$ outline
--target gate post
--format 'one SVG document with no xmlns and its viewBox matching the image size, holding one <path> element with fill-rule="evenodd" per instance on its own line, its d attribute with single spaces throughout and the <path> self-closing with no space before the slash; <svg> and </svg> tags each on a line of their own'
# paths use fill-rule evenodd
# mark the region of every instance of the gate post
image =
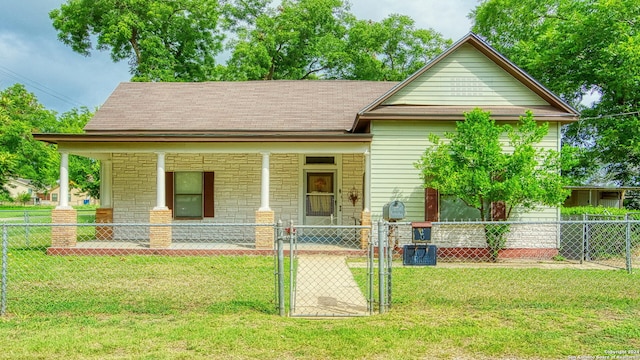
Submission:
<svg viewBox="0 0 640 360">
<path fill-rule="evenodd" d="M 290 265 L 289 270 L 290 276 L 290 289 L 289 287 L 290 295 L 290 304 L 289 308 L 291 315 L 295 310 L 295 289 L 294 276 L 295 278 L 294 269 L 294 255 L 295 257 L 294 248 L 294 243 L 295 231 L 294 224 L 293 220 L 290 220 L 290 225 L 288 234 L 289 236 L 289 261 Z"/>
<path fill-rule="evenodd" d="M 386 247 L 386 239 L 385 232 L 383 226 L 384 224 L 382 220 L 378 220 L 378 263 L 379 271 L 378 269 L 379 281 L 379 313 L 381 314 L 385 313 L 386 309 L 386 298 L 387 300 L 386 291 L 385 280 L 386 276 L 385 272 L 386 266 L 385 267 Z"/>
<path fill-rule="evenodd" d="M 284 255 L 283 234 L 282 221 L 278 220 L 276 227 L 277 249 L 277 267 L 278 289 L 278 296 L 279 316 L 285 316 L 284 283 Z"/>
<path fill-rule="evenodd" d="M 631 245 L 631 225 L 630 221 L 629 214 L 625 214 L 626 222 L 626 232 L 625 237 L 626 245 L 625 243 L 626 261 L 626 269 L 629 274 L 633 273 L 632 272 L 632 268 Z"/>
<path fill-rule="evenodd" d="M 7 295 L 7 286 L 8 248 L 8 233 L 7 226 L 3 224 L 2 229 L 2 256 L 1 279 L 0 312 L 0 316 L 4 315 L 6 311 Z"/>
<path fill-rule="evenodd" d="M 374 272 L 375 248 L 370 234 L 367 246 L 368 251 L 367 258 L 367 264 L 368 292 L 367 296 L 368 308 L 369 315 L 373 314 L 375 298 L 374 297 L 374 286 L 375 270 Z"/>
</svg>

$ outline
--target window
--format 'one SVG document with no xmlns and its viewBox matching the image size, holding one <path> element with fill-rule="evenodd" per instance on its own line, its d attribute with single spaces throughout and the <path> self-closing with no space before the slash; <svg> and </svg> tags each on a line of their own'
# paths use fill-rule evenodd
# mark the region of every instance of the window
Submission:
<svg viewBox="0 0 640 360">
<path fill-rule="evenodd" d="M 173 216 L 177 219 L 199 219 L 209 217 L 214 217 L 214 172 L 166 172 L 166 199 L 167 207 L 173 210 Z"/>
<path fill-rule="evenodd" d="M 58 195 L 57 193 L 53 193 L 52 195 L 51 193 L 51 199 L 53 202 L 57 202 L 58 200 Z"/>
<path fill-rule="evenodd" d="M 425 188 L 425 221 L 472 221 L 481 220 L 481 215 L 479 210 L 469 206 L 460 199 L 452 195 L 441 195 L 436 189 L 430 188 Z M 506 220 L 506 204 L 501 201 L 497 201 L 490 204 L 486 204 L 486 218 L 496 220 Z"/>
<path fill-rule="evenodd" d="M 202 218 L 203 202 L 203 177 L 201 172 L 176 172 L 174 175 L 174 214 L 176 218 Z"/>
<path fill-rule="evenodd" d="M 305 164 L 309 165 L 310 164 L 327 164 L 334 165 L 335 163 L 335 158 L 332 156 L 306 156 L 305 159 Z"/>
<path fill-rule="evenodd" d="M 481 219 L 480 212 L 478 209 L 469 206 L 459 198 L 451 195 L 440 195 L 440 219 L 443 221 L 472 221 Z"/>
<path fill-rule="evenodd" d="M 306 206 L 306 216 L 330 216 L 334 214 L 334 173 L 307 173 Z"/>
</svg>

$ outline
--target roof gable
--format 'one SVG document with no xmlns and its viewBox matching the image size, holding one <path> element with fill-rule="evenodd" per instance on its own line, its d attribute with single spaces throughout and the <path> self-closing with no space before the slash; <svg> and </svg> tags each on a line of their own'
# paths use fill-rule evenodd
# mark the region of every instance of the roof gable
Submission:
<svg viewBox="0 0 640 360">
<path fill-rule="evenodd" d="M 511 120 L 523 115 L 525 110 L 531 109 L 538 120 L 567 122 L 577 120 L 578 112 L 494 49 L 473 33 L 469 33 L 418 71 L 367 106 L 360 110 L 352 128 L 357 131 L 366 128 L 367 121 L 375 119 L 427 119 L 440 120 L 444 119 L 459 120 L 465 111 L 469 111 L 476 107 L 491 111 L 494 117 Z"/>
<path fill-rule="evenodd" d="M 523 106 L 546 106 L 551 105 L 529 88 L 468 43 L 464 43 L 431 67 L 384 101 L 381 105 L 463 105 L 486 106 L 506 106 L 510 105 Z"/>
</svg>

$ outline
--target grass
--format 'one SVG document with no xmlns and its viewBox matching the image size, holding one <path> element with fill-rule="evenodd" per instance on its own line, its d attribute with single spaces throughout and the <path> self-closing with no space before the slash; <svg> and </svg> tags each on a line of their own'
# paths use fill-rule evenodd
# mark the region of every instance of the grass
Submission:
<svg viewBox="0 0 640 360">
<path fill-rule="evenodd" d="M 458 269 L 431 267 L 399 267 L 394 269 L 393 306 L 388 313 L 364 318 L 328 319 L 283 318 L 277 315 L 274 293 L 274 260 L 270 257 L 54 257 L 39 251 L 13 249 L 9 256 L 9 312 L 0 321 L 0 359 L 29 358 L 66 359 L 211 359 L 326 359 L 523 358 L 563 358 L 580 355 L 603 356 L 609 351 L 635 351 L 640 349 L 640 328 L 636 325 L 640 315 L 640 276 L 619 271 L 518 269 Z M 366 268 L 353 268 L 356 280 L 365 281 Z"/>
</svg>

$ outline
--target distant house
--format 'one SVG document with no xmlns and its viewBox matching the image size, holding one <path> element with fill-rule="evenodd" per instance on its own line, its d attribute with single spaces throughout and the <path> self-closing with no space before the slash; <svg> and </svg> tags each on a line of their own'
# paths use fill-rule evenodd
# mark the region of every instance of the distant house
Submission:
<svg viewBox="0 0 640 360">
<path fill-rule="evenodd" d="M 625 196 L 628 191 L 636 191 L 640 190 L 640 187 L 617 187 L 595 186 L 573 186 L 568 187 L 571 191 L 571 195 L 565 200 L 564 207 L 590 206 L 598 206 L 616 208 L 624 208 L 624 204 Z"/>
<path fill-rule="evenodd" d="M 31 181 L 27 179 L 18 178 L 14 178 L 9 180 L 7 185 L 4 187 L 9 191 L 9 195 L 12 199 L 16 199 L 20 194 L 27 193 L 31 196 L 31 203 L 33 203 L 37 197 L 37 188 L 33 185 Z"/>
<path fill-rule="evenodd" d="M 83 193 L 79 190 L 75 189 L 70 189 L 68 196 L 68 203 L 70 206 L 91 205 L 95 205 L 99 202 L 94 198 L 90 197 L 87 193 Z M 60 205 L 60 186 L 56 186 L 49 191 L 46 195 L 40 193 L 39 196 L 44 196 L 41 200 L 41 204 L 45 204 Z"/>
<path fill-rule="evenodd" d="M 299 224 L 353 224 L 354 216 L 367 226 L 381 218 L 384 204 L 399 199 L 405 203 L 407 221 L 436 221 L 452 214 L 465 213 L 464 204 L 432 189 L 425 189 L 414 164 L 430 144 L 428 135 L 455 131 L 456 121 L 464 121 L 464 113 L 479 107 L 490 112 L 496 121 L 514 124 L 528 109 L 532 111 L 536 120 L 549 123 L 549 133 L 538 146 L 560 151 L 561 125 L 578 120 L 578 112 L 563 101 L 471 32 L 417 72 L 400 83 L 361 81 L 272 81 L 173 83 L 121 83 L 86 126 L 84 134 L 35 134 L 36 139 L 57 144 L 62 155 L 61 174 L 66 174 L 68 153 L 102 160 L 100 208 L 96 216 L 98 222 L 130 222 L 175 223 L 182 222 L 257 223 L 272 224 L 279 219 L 292 220 Z M 550 227 L 544 235 L 535 226 L 530 237 L 519 243 L 508 243 L 514 248 L 556 249 L 558 231 Z M 517 215 L 524 220 L 555 219 L 560 215 L 558 209 L 548 207 Z M 440 247 L 484 247 L 487 243 L 442 236 Z M 150 248 L 171 247 L 171 232 L 150 232 Z M 256 231 L 256 248 L 273 247 L 273 231 Z M 61 202 L 60 213 L 67 211 L 69 203 Z M 73 239 L 61 245 L 75 244 Z"/>
</svg>

